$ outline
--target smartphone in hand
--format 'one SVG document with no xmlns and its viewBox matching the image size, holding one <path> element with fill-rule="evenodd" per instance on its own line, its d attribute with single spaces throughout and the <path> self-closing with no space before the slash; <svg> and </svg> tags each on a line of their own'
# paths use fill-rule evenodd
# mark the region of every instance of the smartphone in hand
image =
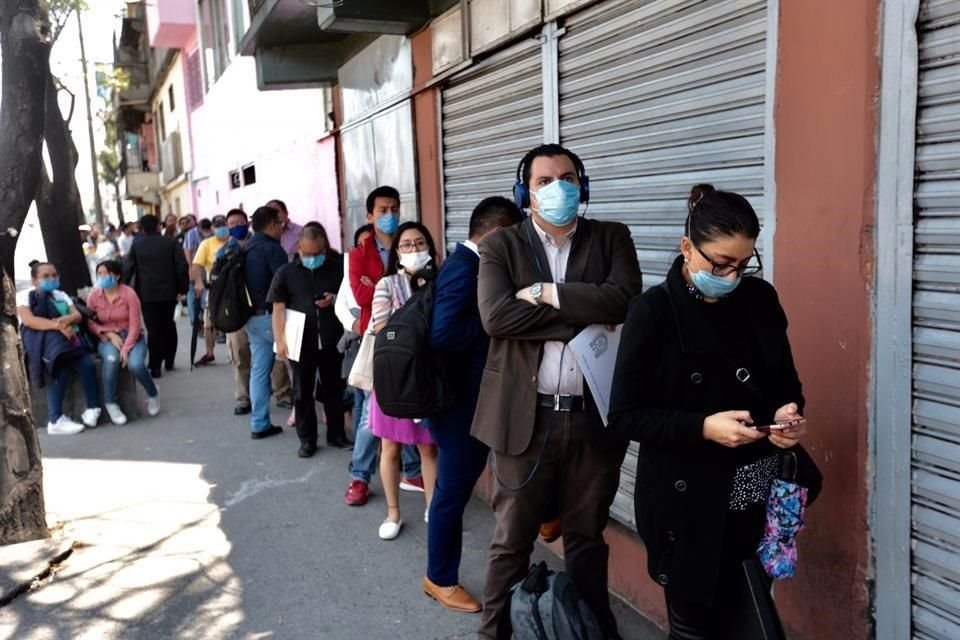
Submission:
<svg viewBox="0 0 960 640">
<path fill-rule="evenodd" d="M 780 431 L 801 425 L 806 423 L 806 418 L 797 418 L 797 419 L 782 421 L 778 421 L 768 425 L 758 425 L 751 427 L 759 431 L 767 432 L 774 431 Z"/>
</svg>

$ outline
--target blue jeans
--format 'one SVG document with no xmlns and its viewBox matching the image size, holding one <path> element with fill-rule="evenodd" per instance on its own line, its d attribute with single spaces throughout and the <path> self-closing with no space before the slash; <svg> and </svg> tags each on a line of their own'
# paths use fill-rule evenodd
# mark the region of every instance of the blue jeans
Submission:
<svg viewBox="0 0 960 640">
<path fill-rule="evenodd" d="M 428 558 L 427 577 L 438 586 L 446 587 L 458 585 L 462 546 L 463 515 L 477 481 L 485 467 L 489 449 L 470 435 L 472 413 L 457 416 L 449 415 L 442 418 L 434 418 L 429 421 L 431 434 L 438 447 L 438 465 L 436 486 L 430 506 L 428 529 Z"/>
<path fill-rule="evenodd" d="M 71 370 L 76 371 L 80 376 L 86 400 L 87 408 L 99 408 L 99 400 L 95 366 L 89 355 L 85 353 L 81 356 L 58 361 L 47 384 L 48 421 L 52 423 L 58 420 L 63 414 L 63 400 Z"/>
<path fill-rule="evenodd" d="M 249 392 L 252 408 L 251 425 L 253 432 L 261 432 L 271 427 L 270 405 L 271 393 L 271 374 L 275 360 L 273 349 L 274 339 L 271 314 L 259 316 L 254 316 L 249 319 L 245 327 L 249 342 L 251 358 L 250 387 Z"/>
<path fill-rule="evenodd" d="M 359 426 L 355 427 L 353 456 L 350 468 L 353 479 L 369 484 L 375 470 L 379 448 L 379 438 L 372 433 L 369 423 L 369 417 L 371 397 L 370 392 L 361 391 L 363 396 L 361 404 L 355 405 L 355 413 L 359 410 Z M 421 477 L 419 452 L 413 446 L 403 446 L 402 453 L 403 476 L 412 478 Z"/>
<path fill-rule="evenodd" d="M 353 408 L 353 431 L 356 437 L 356 435 L 359 431 L 363 409 L 364 397 L 364 393 L 362 389 L 357 388 L 353 388 L 354 401 Z"/>
<path fill-rule="evenodd" d="M 109 341 L 104 341 L 99 344 L 98 351 L 102 361 L 102 378 L 105 403 L 116 403 L 117 400 L 121 363 L 119 350 Z M 129 353 L 127 367 L 144 388 L 148 396 L 152 398 L 157 396 L 158 390 L 146 366 L 147 346 L 143 337 L 141 336 Z"/>
</svg>

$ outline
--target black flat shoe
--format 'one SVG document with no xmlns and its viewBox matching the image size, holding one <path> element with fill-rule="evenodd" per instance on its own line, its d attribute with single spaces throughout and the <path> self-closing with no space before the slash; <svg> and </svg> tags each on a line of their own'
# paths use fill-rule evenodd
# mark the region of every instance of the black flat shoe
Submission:
<svg viewBox="0 0 960 640">
<path fill-rule="evenodd" d="M 150 369 L 150 374 L 152 378 L 157 379 L 161 378 L 162 374 L 162 370 L 160 369 Z"/>
<path fill-rule="evenodd" d="M 342 437 L 338 437 L 327 439 L 327 446 L 333 448 L 344 450 L 351 450 L 353 447 L 353 443 L 344 436 L 340 436 Z"/>
<path fill-rule="evenodd" d="M 279 400 L 276 404 L 277 408 L 286 409 L 288 410 L 293 409 L 293 402 L 290 400 Z"/>
<path fill-rule="evenodd" d="M 252 411 L 251 405 L 237 405 L 235 408 L 233 413 L 237 416 L 250 414 Z"/>
<path fill-rule="evenodd" d="M 251 432 L 251 438 L 255 440 L 259 440 L 280 434 L 284 431 L 281 427 L 277 426 L 272 426 L 267 429 L 263 431 L 257 432 Z"/>
<path fill-rule="evenodd" d="M 317 446 L 307 443 L 303 443 L 300 447 L 298 453 L 298 457 L 303 458 L 309 458 L 313 456 L 318 450 Z"/>
</svg>

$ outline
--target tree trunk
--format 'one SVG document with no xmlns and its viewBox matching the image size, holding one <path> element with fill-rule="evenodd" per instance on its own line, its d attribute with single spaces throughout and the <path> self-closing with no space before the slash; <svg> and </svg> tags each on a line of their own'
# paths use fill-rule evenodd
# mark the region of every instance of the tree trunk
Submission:
<svg viewBox="0 0 960 640">
<path fill-rule="evenodd" d="M 0 104 L 0 275 L 0 430 L 0 545 L 47 537 L 42 486 L 42 466 L 15 316 L 15 293 L 12 281 L 16 240 L 36 192 L 40 176 L 46 85 L 49 74 L 50 34 L 45 5 L 38 0 L 0 0 L 0 54 L 2 58 L 2 100 Z"/>
<path fill-rule="evenodd" d="M 3 270 L 1 287 L 3 304 L 0 319 L 0 361 L 4 366 L 0 367 L 0 545 L 29 541 L 49 536 L 46 523 L 42 478 L 41 454 L 30 403 L 30 391 L 24 366 L 23 350 L 17 328 L 14 284 Z"/>
<path fill-rule="evenodd" d="M 16 241 L 36 192 L 40 174 L 46 86 L 49 74 L 50 34 L 45 5 L 41 6 L 39 0 L 0 0 L 0 40 L 2 96 L 0 103 L 0 263 L 9 275 L 14 273 L 14 253 Z"/>
<path fill-rule="evenodd" d="M 36 196 L 38 215 L 48 260 L 57 266 L 62 289 L 70 295 L 75 295 L 78 289 L 91 284 L 82 248 L 82 242 L 78 226 L 83 217 L 82 204 L 77 185 L 75 172 L 79 156 L 67 122 L 63 117 L 59 106 L 58 93 L 51 74 L 48 78 L 46 92 L 46 112 L 44 136 L 52 170 L 52 184 L 44 166 Z"/>
</svg>

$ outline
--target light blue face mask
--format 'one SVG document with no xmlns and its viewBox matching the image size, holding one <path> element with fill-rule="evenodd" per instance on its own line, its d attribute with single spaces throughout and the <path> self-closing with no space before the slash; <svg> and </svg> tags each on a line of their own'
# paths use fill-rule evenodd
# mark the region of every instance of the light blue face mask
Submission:
<svg viewBox="0 0 960 640">
<path fill-rule="evenodd" d="M 39 286 L 41 290 L 47 293 L 52 293 L 60 287 L 60 282 L 58 278 L 51 279 L 45 279 L 40 281 Z"/>
<path fill-rule="evenodd" d="M 537 201 L 537 212 L 544 221 L 556 227 L 563 227 L 572 223 L 577 216 L 580 202 L 580 186 L 564 180 L 556 180 L 550 184 L 540 188 L 534 193 Z"/>
<path fill-rule="evenodd" d="M 700 292 L 704 296 L 708 298 L 721 298 L 731 294 L 739 285 L 742 279 L 739 275 L 735 280 L 715 275 L 703 269 L 697 272 L 689 271 L 692 283 Z"/>
<path fill-rule="evenodd" d="M 230 230 L 226 227 L 218 227 L 214 229 L 214 235 L 219 239 L 227 239 L 230 235 Z"/>
<path fill-rule="evenodd" d="M 303 266 L 311 270 L 314 270 L 321 267 L 325 261 L 325 253 L 312 256 L 301 256 L 301 262 Z"/>
<path fill-rule="evenodd" d="M 395 213 L 391 213 L 382 216 L 376 220 L 376 226 L 381 232 L 392 235 L 396 232 L 399 226 L 399 216 Z"/>
<path fill-rule="evenodd" d="M 117 284 L 117 280 L 116 276 L 111 274 L 112 275 L 99 276 L 97 279 L 97 286 L 102 289 L 110 289 L 114 288 Z"/>
</svg>

